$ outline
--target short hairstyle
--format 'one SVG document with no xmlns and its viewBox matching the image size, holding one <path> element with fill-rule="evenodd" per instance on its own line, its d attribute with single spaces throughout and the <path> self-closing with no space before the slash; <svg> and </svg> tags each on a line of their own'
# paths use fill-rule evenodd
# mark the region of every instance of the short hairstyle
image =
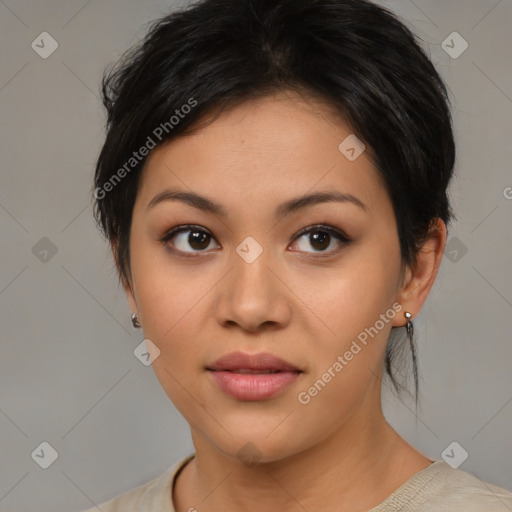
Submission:
<svg viewBox="0 0 512 512">
<path fill-rule="evenodd" d="M 129 238 L 132 214 L 140 178 L 147 156 L 147 150 L 200 128 L 206 120 L 244 102 L 282 91 L 293 91 L 305 96 L 323 100 L 340 116 L 363 143 L 389 194 L 396 218 L 402 265 L 414 265 L 419 250 L 439 217 L 447 225 L 453 216 L 447 192 L 455 161 L 455 147 L 449 101 L 446 86 L 413 34 L 392 12 L 367 0 L 202 0 L 153 22 L 143 40 L 123 55 L 117 63 L 105 71 L 102 83 L 102 99 L 107 112 L 107 134 L 96 165 L 94 191 L 96 220 L 111 244 L 120 280 L 130 284 Z M 385 368 L 397 392 L 403 389 L 393 374 L 393 366 L 400 347 L 391 335 L 386 348 Z M 411 340 L 416 397 L 418 393 L 417 368 L 414 345 Z"/>
</svg>

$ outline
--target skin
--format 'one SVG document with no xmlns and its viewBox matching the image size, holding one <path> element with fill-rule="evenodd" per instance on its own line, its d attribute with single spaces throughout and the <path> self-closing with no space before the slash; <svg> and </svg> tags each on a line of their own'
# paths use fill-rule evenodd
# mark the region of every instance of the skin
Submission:
<svg viewBox="0 0 512 512">
<path fill-rule="evenodd" d="M 145 336 L 161 350 L 152 366 L 163 389 L 190 425 L 196 455 L 178 476 L 172 498 L 177 512 L 185 512 L 193 507 L 202 512 L 223 510 L 338 511 L 364 511 L 376 506 L 413 475 L 433 462 L 404 441 L 384 419 L 380 401 L 383 358 L 392 326 L 405 326 L 404 310 L 417 316 L 435 280 L 446 243 L 446 228 L 440 218 L 420 252 L 415 267 L 402 269 L 397 229 L 391 201 L 366 151 L 350 162 L 337 147 L 353 131 L 324 104 L 288 91 L 238 105 L 195 133 L 156 148 L 148 158 L 134 206 L 130 245 L 131 276 L 124 286 L 132 310 L 138 314 Z M 281 395 L 263 401 L 240 401 L 228 396 L 213 384 L 205 367 L 225 354 L 239 350 L 247 353 L 270 352 L 303 370 L 297 381 Z M 404 308 L 305 406 L 297 400 L 298 393 L 306 391 L 348 348 L 357 335 L 375 323 L 397 301 Z M 366 205 L 364 209 L 349 202 L 325 202 L 304 208 L 278 220 L 273 213 L 282 202 L 314 192 L 335 190 L 353 195 Z M 175 200 L 163 201 L 148 209 L 151 199 L 169 188 L 201 194 L 223 205 L 226 218 Z M 346 246 L 330 236 L 323 251 L 308 234 L 296 236 L 300 229 L 320 223 L 344 231 L 353 241 Z M 159 239 L 173 227 L 194 223 L 213 236 L 201 246 L 188 243 L 189 231 L 163 243 Z M 235 252 L 238 245 L 250 235 L 264 250 L 254 262 L 248 263 Z M 249 442 L 256 446 L 261 457 L 256 464 L 246 466 L 236 453 Z"/>
</svg>

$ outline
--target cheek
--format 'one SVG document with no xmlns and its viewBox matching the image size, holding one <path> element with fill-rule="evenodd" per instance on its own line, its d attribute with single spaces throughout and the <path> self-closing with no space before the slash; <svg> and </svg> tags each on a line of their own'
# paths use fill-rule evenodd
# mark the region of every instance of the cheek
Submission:
<svg viewBox="0 0 512 512">
<path fill-rule="evenodd" d="M 200 277 L 198 272 L 189 272 L 172 265 L 168 253 L 152 241 L 144 243 L 132 243 L 131 261 L 132 273 L 139 315 L 143 328 L 144 336 L 152 341 L 161 350 L 161 355 L 155 362 L 161 364 L 163 360 L 174 361 L 183 343 L 184 330 L 194 313 L 194 304 L 200 305 L 201 290 L 204 295 L 204 282 L 200 284 Z M 183 351 L 179 356 L 186 356 L 187 352 Z M 141 240 L 135 236 L 133 240 Z M 175 357 L 170 357 L 171 352 Z"/>
<path fill-rule="evenodd" d="M 303 432 L 311 432 L 311 443 L 318 434 L 318 418 L 323 417 L 325 421 L 321 430 L 326 436 L 331 428 L 336 428 L 347 420 L 363 401 L 370 387 L 378 385 L 386 345 L 395 311 L 391 307 L 393 300 L 393 280 L 388 277 L 392 273 L 389 262 L 374 256 L 369 258 L 359 258 L 358 262 L 347 266 L 344 272 L 338 272 L 317 289 L 314 310 L 321 312 L 320 316 L 329 329 L 321 328 L 322 335 L 314 336 L 315 344 L 311 359 L 311 371 L 300 390 L 301 394 L 297 399 Z M 383 322 L 380 314 L 389 314 Z"/>
<path fill-rule="evenodd" d="M 204 348 L 201 344 L 201 318 L 208 313 L 204 309 L 206 301 L 201 299 L 210 287 L 205 285 L 205 275 L 200 275 L 199 268 L 187 270 L 173 266 L 164 251 L 156 250 L 144 250 L 139 247 L 134 250 L 132 258 L 132 271 L 141 321 L 145 338 L 150 339 L 160 350 L 159 356 L 152 363 L 153 370 L 162 388 L 176 407 L 185 417 L 189 417 L 196 404 L 201 412 L 202 397 L 198 394 L 195 402 L 190 400 L 190 396 L 186 390 L 192 391 L 191 380 L 196 377 L 198 371 L 202 368 Z"/>
<path fill-rule="evenodd" d="M 151 334 L 157 339 L 166 339 L 173 331 L 181 318 L 185 318 L 204 294 L 207 287 L 208 276 L 199 265 L 177 265 L 165 249 L 154 241 L 147 241 L 142 237 L 134 237 L 134 240 L 142 240 L 141 243 L 134 242 L 131 257 L 132 273 L 135 286 L 135 292 L 142 322 L 145 329 L 145 334 Z"/>
<path fill-rule="evenodd" d="M 356 337 L 361 331 L 375 323 L 391 306 L 395 299 L 397 278 L 399 270 L 399 252 L 390 244 L 383 244 L 373 241 L 351 251 L 339 266 L 328 270 L 318 269 L 295 274 L 293 287 L 298 296 L 306 298 L 305 303 L 324 323 L 322 339 L 327 346 L 337 345 L 337 349 Z"/>
</svg>

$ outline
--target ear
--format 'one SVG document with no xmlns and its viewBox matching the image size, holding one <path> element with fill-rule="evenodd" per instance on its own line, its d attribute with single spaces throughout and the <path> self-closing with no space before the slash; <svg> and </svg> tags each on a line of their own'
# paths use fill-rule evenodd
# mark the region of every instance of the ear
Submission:
<svg viewBox="0 0 512 512">
<path fill-rule="evenodd" d="M 130 278 L 122 274 L 120 265 L 118 259 L 117 247 L 115 243 L 111 243 L 111 252 L 113 256 L 116 268 L 124 291 L 132 313 L 137 313 L 138 309 L 133 288 L 133 284 L 130 282 Z"/>
<path fill-rule="evenodd" d="M 123 288 L 132 313 L 137 313 L 138 309 L 134 293 L 132 287 L 132 285 L 125 279 L 123 279 L 122 282 Z"/>
<path fill-rule="evenodd" d="M 438 218 L 432 226 L 426 239 L 417 256 L 417 260 L 414 266 L 406 268 L 400 289 L 396 299 L 402 306 L 404 311 L 410 312 L 413 319 L 418 315 L 435 281 L 442 259 L 446 242 L 446 227 L 442 219 Z M 392 321 L 392 326 L 403 326 L 406 322 L 405 317 L 398 315 Z"/>
</svg>

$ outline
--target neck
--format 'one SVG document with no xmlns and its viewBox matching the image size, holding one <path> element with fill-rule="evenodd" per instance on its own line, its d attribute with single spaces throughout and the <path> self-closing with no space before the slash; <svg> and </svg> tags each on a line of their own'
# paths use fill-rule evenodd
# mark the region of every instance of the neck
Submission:
<svg viewBox="0 0 512 512">
<path fill-rule="evenodd" d="M 383 416 L 379 400 L 367 408 L 363 407 L 339 429 L 312 447 L 278 460 L 246 466 L 238 459 L 222 453 L 196 431 L 192 431 L 196 456 L 184 469 L 177 479 L 173 495 L 176 512 L 185 512 L 196 508 L 202 512 L 221 510 L 243 510 L 247 512 L 266 510 L 277 510 L 288 512 L 300 510 L 347 511 L 366 511 L 380 503 L 415 473 L 428 466 L 430 461 L 405 442 L 391 427 Z"/>
</svg>

